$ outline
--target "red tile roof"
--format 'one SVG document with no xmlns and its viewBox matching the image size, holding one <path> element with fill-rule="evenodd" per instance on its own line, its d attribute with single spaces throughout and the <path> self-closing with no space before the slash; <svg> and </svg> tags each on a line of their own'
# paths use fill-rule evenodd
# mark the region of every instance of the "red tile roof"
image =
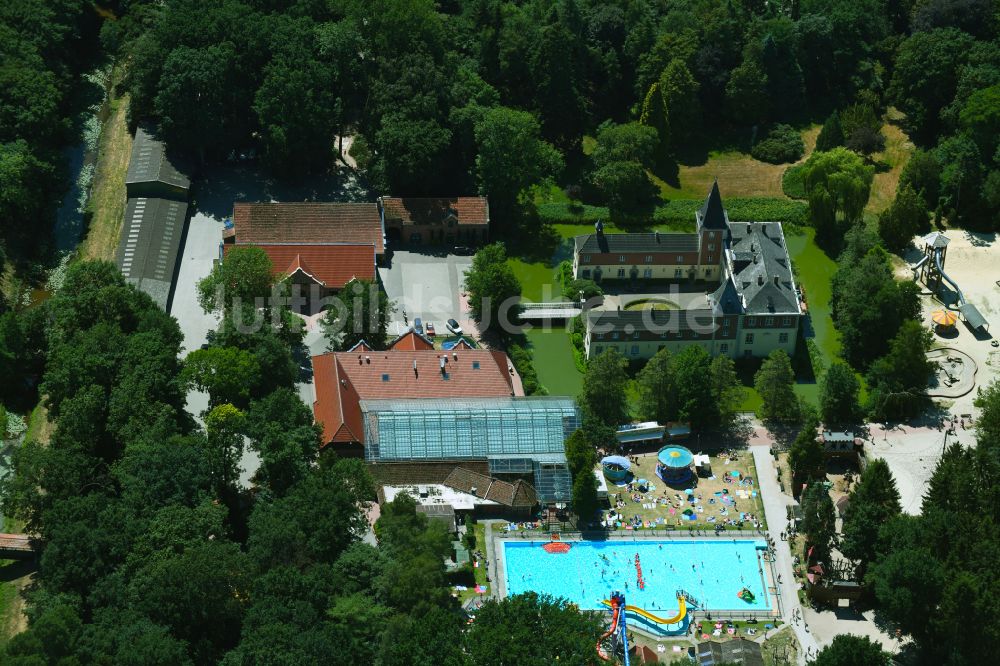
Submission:
<svg viewBox="0 0 1000 666">
<path fill-rule="evenodd" d="M 412 328 L 389 343 L 388 348 L 394 351 L 406 351 L 429 350 L 434 349 L 433 343 L 425 337 L 417 333 Z"/>
<path fill-rule="evenodd" d="M 489 211 L 487 198 L 482 197 L 402 198 L 396 197 L 382 197 L 381 201 L 387 224 L 397 221 L 405 225 L 432 225 L 441 224 L 452 214 L 459 225 L 487 225 L 489 221 Z"/>
<path fill-rule="evenodd" d="M 382 399 L 484 397 L 507 397 L 515 393 L 508 367 L 507 356 L 502 351 L 462 350 L 457 355 L 433 349 L 411 351 L 395 349 L 381 352 L 332 352 L 312 357 L 316 395 L 314 413 L 316 421 L 322 424 L 324 443 L 363 442 L 363 425 L 359 400 Z M 446 376 L 440 372 L 440 361 L 446 355 Z"/>
<path fill-rule="evenodd" d="M 262 248 L 272 261 L 274 273 L 287 276 L 299 270 L 332 289 L 340 289 L 353 278 L 375 281 L 375 253 L 373 245 L 322 245 L 262 244 L 256 246 Z M 224 252 L 228 252 L 234 245 L 223 245 Z"/>
<path fill-rule="evenodd" d="M 378 255 L 384 252 L 383 232 L 378 206 L 374 203 L 258 203 L 239 202 L 234 204 L 233 217 L 236 244 L 317 244 L 326 243 L 373 244 Z"/>
</svg>

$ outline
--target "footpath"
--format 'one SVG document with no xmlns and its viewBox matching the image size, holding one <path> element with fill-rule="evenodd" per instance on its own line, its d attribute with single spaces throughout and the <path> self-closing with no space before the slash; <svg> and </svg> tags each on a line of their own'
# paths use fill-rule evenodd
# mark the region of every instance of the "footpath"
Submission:
<svg viewBox="0 0 1000 666">
<path fill-rule="evenodd" d="M 806 654 L 815 655 L 818 651 L 819 645 L 803 620 L 794 620 L 795 616 L 802 618 L 802 607 L 798 597 L 791 552 L 786 542 L 780 540 L 781 533 L 788 530 L 787 507 L 793 500 L 781 491 L 777 477 L 776 462 L 769 449 L 769 442 L 752 441 L 750 447 L 756 468 L 757 477 L 768 527 L 767 531 L 775 546 L 774 550 L 775 556 L 774 568 L 782 582 L 774 581 L 780 600 L 784 619 L 793 630 L 800 645 L 798 660 L 800 664 L 806 664 Z"/>
</svg>

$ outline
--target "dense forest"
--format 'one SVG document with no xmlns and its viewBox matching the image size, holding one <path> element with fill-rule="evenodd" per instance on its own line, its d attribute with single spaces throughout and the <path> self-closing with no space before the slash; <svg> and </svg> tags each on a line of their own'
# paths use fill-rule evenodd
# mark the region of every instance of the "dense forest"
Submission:
<svg viewBox="0 0 1000 666">
<path fill-rule="evenodd" d="M 514 223 L 527 189 L 543 178 L 560 174 L 603 202 L 648 196 L 650 186 L 641 166 L 670 177 L 671 164 L 701 160 L 709 149 L 737 147 L 778 162 L 798 155 L 785 127 L 837 116 L 837 128 L 825 136 L 823 150 L 843 144 L 867 157 L 880 148 L 881 113 L 891 104 L 906 115 L 902 123 L 920 150 L 904 181 L 922 196 L 928 210 L 986 228 L 988 215 L 1000 209 L 1000 172 L 996 159 L 1000 65 L 992 0 L 792 0 L 766 3 L 753 0 L 527 0 L 406 1 L 223 0 L 209 5 L 193 0 L 157 3 L 134 0 L 119 3 L 120 20 L 105 23 L 101 36 L 108 49 L 129 60 L 128 84 L 134 117 L 156 116 L 170 141 L 204 160 L 220 160 L 233 152 L 256 148 L 273 174 L 288 177 L 331 166 L 334 138 L 348 132 L 362 137 L 357 153 L 376 190 L 404 194 L 481 191 L 490 195 L 499 223 Z M 584 160 L 582 139 L 603 134 L 607 151 Z M 636 122 L 653 132 L 618 128 Z"/>
<path fill-rule="evenodd" d="M 80 78 L 98 56 L 97 38 L 100 18 L 84 4 L 75 0 L 18 0 L 0 3 L 0 275 L 6 258 L 19 263 L 35 261 L 50 249 L 50 234 L 56 211 L 67 188 L 62 152 L 73 135 L 72 118 L 78 111 Z M 0 312 L 5 305 L 0 294 Z"/>
<path fill-rule="evenodd" d="M 991 0 L 228 0 L 119 0 L 92 4 L 66 0 L 13 0 L 0 4 L 0 258 L 29 262 L 44 254 L 65 179 L 61 159 L 74 109 L 74 81 L 97 59 L 121 66 L 133 121 L 152 117 L 170 144 L 203 166 L 254 153 L 276 178 L 292 179 L 333 168 L 339 136 L 354 135 L 354 154 L 373 191 L 398 194 L 487 193 L 499 235 L 536 223 L 532 187 L 552 178 L 582 199 L 609 206 L 620 223 L 648 223 L 652 172 L 669 181 L 679 164 L 700 163 L 710 150 L 739 149 L 767 161 L 786 162 L 803 155 L 798 129 L 822 121 L 817 153 L 804 169 L 803 186 L 819 241 L 842 261 L 834 286 L 834 314 L 850 365 L 867 374 L 872 413 L 900 417 L 916 408 L 893 398 L 913 382 L 894 370 L 925 343 L 913 324 L 915 294 L 894 281 L 880 242 L 890 248 L 936 219 L 975 228 L 995 228 L 1000 202 L 1000 66 L 996 4 Z M 406 498 L 381 506 L 376 548 L 362 540 L 373 483 L 361 464 L 320 454 L 312 415 L 293 390 L 301 332 L 283 313 L 259 334 L 243 334 L 236 322 L 249 314 L 220 303 L 221 321 L 208 346 L 178 361 L 182 338 L 177 323 L 125 282 L 111 263 L 76 263 L 49 302 L 0 316 L 0 402 L 24 412 L 42 395 L 55 428 L 48 443 L 24 442 L 2 491 L 5 516 L 18 519 L 46 543 L 28 599 L 29 629 L 5 645 L 3 664 L 415 664 L 590 664 L 598 629 L 593 619 L 559 602 L 527 596 L 487 605 L 467 632 L 443 562 L 452 545 Z M 880 607 L 918 646 L 926 663 L 963 663 L 988 658 L 997 645 L 991 565 L 996 538 L 997 419 L 1000 391 L 984 394 L 979 452 L 949 450 L 935 475 L 923 517 L 893 517 L 870 541 L 869 572 Z M 873 236 L 861 227 L 884 115 L 891 105 L 917 149 L 903 172 L 898 195 Z M 263 461 L 250 492 L 240 483 L 237 464 L 246 445 Z M 190 388 L 210 395 L 202 426 L 184 410 Z M 723 397 L 733 383 L 725 367 L 723 381 L 696 387 Z M 861 282 L 878 281 L 878 301 L 862 301 Z M 707 359 L 672 365 L 675 382 Z M 876 342 L 864 333 L 876 324 L 886 334 Z"/>
<path fill-rule="evenodd" d="M 902 180 L 938 218 L 989 229 L 1000 206 L 1000 164 L 997 153 L 1000 62 L 993 0 L 612 0 L 325 0 L 111 1 L 96 11 L 79 3 L 17 0 L 0 9 L 6 83 L 0 102 L 3 238 L 9 254 L 22 255 L 19 242 L 39 243 L 35 229 L 50 226 L 61 181 L 58 155 L 70 110 L 73 78 L 96 57 L 123 64 L 132 120 L 155 118 L 170 143 L 203 164 L 256 153 L 272 174 L 287 180 L 334 165 L 336 136 L 355 135 L 354 152 L 374 191 L 408 195 L 482 192 L 490 195 L 496 223 L 510 227 L 531 217 L 530 187 L 552 176 L 589 202 L 609 205 L 624 220 L 649 221 L 647 200 L 656 196 L 646 171 L 671 181 L 678 163 L 700 163 L 710 150 L 737 148 L 772 162 L 801 156 L 801 143 L 788 128 L 827 120 L 821 150 L 845 145 L 867 158 L 881 146 L 881 115 L 891 105 L 904 115 L 901 122 L 918 149 Z M 592 160 L 583 153 L 584 136 L 603 138 Z"/>
</svg>

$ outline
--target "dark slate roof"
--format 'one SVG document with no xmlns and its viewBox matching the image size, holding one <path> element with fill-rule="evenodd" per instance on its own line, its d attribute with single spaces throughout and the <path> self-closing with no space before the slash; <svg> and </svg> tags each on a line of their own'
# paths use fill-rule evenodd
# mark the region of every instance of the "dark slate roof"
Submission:
<svg viewBox="0 0 1000 666">
<path fill-rule="evenodd" d="M 713 314 L 711 309 L 706 307 L 701 309 L 673 310 L 589 310 L 586 314 L 588 326 L 598 326 L 607 329 L 607 332 L 619 331 L 628 334 L 639 331 L 664 332 L 691 331 L 704 327 L 704 333 L 711 332 L 713 325 Z M 598 329 L 597 333 L 606 332 Z"/>
<path fill-rule="evenodd" d="M 590 234 L 575 237 L 575 248 L 577 253 L 631 253 L 654 252 L 698 252 L 698 238 L 697 234 L 677 233 L 654 233 Z"/>
<path fill-rule="evenodd" d="M 187 211 L 186 202 L 159 198 L 130 198 L 127 202 L 116 260 L 118 266 L 126 280 L 151 296 L 165 311 L 168 307 Z"/>
<path fill-rule="evenodd" d="M 728 216 L 723 206 L 717 180 L 716 179 L 703 205 L 696 214 L 697 223 L 699 228 L 725 230 L 728 223 Z"/>
<path fill-rule="evenodd" d="M 791 265 L 780 222 L 730 222 L 731 237 L 729 269 L 737 289 L 741 293 L 747 314 L 788 313 L 799 313 L 799 305 Z"/>
<path fill-rule="evenodd" d="M 126 183 L 163 182 L 186 190 L 190 188 L 190 179 L 183 171 L 178 162 L 169 155 L 164 142 L 155 137 L 150 127 L 141 125 L 137 128 L 133 144 L 131 156 L 126 176 Z"/>
<path fill-rule="evenodd" d="M 716 291 L 712 294 L 710 298 L 716 309 L 720 314 L 729 315 L 734 315 L 741 314 L 745 311 L 742 303 L 742 297 L 731 276 L 727 274 L 724 281 Z"/>
</svg>

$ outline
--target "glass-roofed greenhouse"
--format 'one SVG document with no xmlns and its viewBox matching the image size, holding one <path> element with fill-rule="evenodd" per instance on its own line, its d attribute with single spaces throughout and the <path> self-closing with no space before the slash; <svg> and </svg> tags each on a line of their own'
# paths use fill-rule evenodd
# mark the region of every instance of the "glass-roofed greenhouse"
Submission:
<svg viewBox="0 0 1000 666">
<path fill-rule="evenodd" d="M 413 399 L 365 400 L 360 403 L 364 420 L 365 440 L 365 459 L 371 461 L 506 457 L 517 456 L 530 458 L 542 454 L 564 454 L 564 441 L 579 425 L 579 417 L 575 403 L 571 398 L 553 397 L 511 397 L 480 399 Z"/>
<path fill-rule="evenodd" d="M 571 493 L 571 479 L 566 463 L 564 443 L 569 434 L 579 427 L 580 419 L 574 399 L 561 397 L 511 397 L 480 399 L 408 399 L 364 400 L 360 402 L 365 428 L 365 459 L 372 463 L 404 460 L 487 459 L 491 475 L 532 475 L 539 500 L 546 502 L 569 501 Z"/>
</svg>

